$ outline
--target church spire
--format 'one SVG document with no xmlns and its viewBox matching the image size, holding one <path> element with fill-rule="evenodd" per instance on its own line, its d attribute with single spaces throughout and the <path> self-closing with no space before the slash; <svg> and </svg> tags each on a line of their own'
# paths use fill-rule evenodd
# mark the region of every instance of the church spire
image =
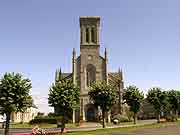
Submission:
<svg viewBox="0 0 180 135">
<path fill-rule="evenodd" d="M 73 48 L 72 57 L 72 68 L 73 80 L 73 84 L 76 85 L 76 53 L 75 48 Z"/>
<path fill-rule="evenodd" d="M 109 83 L 108 80 L 108 69 L 107 64 L 108 64 L 107 51 L 105 47 L 104 56 L 105 62 L 105 66 L 106 78 L 106 83 L 108 84 Z"/>
<path fill-rule="evenodd" d="M 55 83 L 57 79 L 57 69 L 55 72 Z"/>
<path fill-rule="evenodd" d="M 105 62 L 108 63 L 107 53 L 107 49 L 105 48 L 104 54 Z"/>
<path fill-rule="evenodd" d="M 76 52 L 74 47 L 73 50 L 72 54 L 73 60 L 75 60 L 76 56 Z M 74 62 L 75 61 L 73 61 L 73 62 Z"/>
<path fill-rule="evenodd" d="M 123 80 L 123 73 L 121 68 L 119 68 L 118 70 L 119 76 L 120 74 L 120 79 Z"/>
<path fill-rule="evenodd" d="M 56 70 L 55 75 L 55 82 L 57 82 L 61 80 L 62 78 L 61 68 L 60 68 Z"/>
<path fill-rule="evenodd" d="M 59 77 L 58 75 L 59 79 L 58 77 L 59 81 L 62 79 L 62 75 L 61 68 L 60 66 L 59 73 Z"/>
<path fill-rule="evenodd" d="M 55 81 L 56 83 L 59 79 L 59 69 L 56 69 L 55 76 Z"/>
<path fill-rule="evenodd" d="M 118 72 L 120 75 L 121 71 L 121 70 L 119 66 Z"/>
</svg>

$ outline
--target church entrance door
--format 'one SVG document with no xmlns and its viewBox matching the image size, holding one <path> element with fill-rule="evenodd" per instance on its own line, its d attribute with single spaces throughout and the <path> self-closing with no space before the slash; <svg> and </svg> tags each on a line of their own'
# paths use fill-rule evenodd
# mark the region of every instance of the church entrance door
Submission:
<svg viewBox="0 0 180 135">
<path fill-rule="evenodd" d="M 95 108 L 91 107 L 90 106 L 87 110 L 86 115 L 86 119 L 88 122 L 92 122 L 95 121 Z"/>
</svg>

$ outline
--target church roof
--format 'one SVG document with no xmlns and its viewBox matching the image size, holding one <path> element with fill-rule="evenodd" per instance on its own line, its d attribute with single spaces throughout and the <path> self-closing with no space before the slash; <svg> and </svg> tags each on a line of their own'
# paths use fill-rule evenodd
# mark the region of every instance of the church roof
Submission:
<svg viewBox="0 0 180 135">
<path fill-rule="evenodd" d="M 62 73 L 62 78 L 64 79 L 68 79 L 72 77 L 72 73 Z"/>
<path fill-rule="evenodd" d="M 89 18 L 98 18 L 99 20 L 100 16 L 80 16 L 80 18 L 86 18 L 84 19 Z"/>
<path fill-rule="evenodd" d="M 38 108 L 34 103 L 33 101 L 32 107 L 38 109 Z"/>
<path fill-rule="evenodd" d="M 109 74 L 108 72 L 108 77 L 119 80 L 122 80 L 122 78 L 120 74 L 121 73 L 115 72 L 110 72 Z"/>
</svg>

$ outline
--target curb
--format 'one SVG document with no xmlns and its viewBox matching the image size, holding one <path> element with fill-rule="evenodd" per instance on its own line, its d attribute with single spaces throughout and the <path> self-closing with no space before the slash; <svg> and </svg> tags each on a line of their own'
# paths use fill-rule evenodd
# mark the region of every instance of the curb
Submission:
<svg viewBox="0 0 180 135">
<path fill-rule="evenodd" d="M 10 135 L 34 135 L 30 133 L 9 133 L 11 134 L 7 134 Z M 62 134 L 66 133 L 65 131 L 64 133 L 58 132 L 48 132 L 46 133 L 45 134 L 45 135 L 58 134 Z"/>
</svg>

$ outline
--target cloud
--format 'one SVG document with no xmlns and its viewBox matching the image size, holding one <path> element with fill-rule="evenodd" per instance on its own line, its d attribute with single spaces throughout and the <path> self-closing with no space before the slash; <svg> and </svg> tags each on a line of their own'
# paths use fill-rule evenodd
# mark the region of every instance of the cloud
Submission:
<svg viewBox="0 0 180 135">
<path fill-rule="evenodd" d="M 50 113 L 48 112 L 53 112 L 53 108 L 51 107 L 49 107 L 48 102 L 48 96 L 42 96 L 36 95 L 32 95 L 34 102 L 34 103 L 38 108 L 39 112 L 44 112 L 46 114 Z"/>
</svg>

